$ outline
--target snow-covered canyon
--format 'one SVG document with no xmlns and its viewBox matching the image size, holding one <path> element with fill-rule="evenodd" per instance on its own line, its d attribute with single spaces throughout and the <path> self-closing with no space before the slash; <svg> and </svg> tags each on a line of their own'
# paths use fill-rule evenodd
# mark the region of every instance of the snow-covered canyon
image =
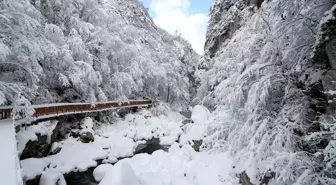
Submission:
<svg viewBox="0 0 336 185">
<path fill-rule="evenodd" d="M 0 7 L 0 106 L 13 105 L 31 113 L 30 105 L 58 103 L 102 102 L 110 100 L 151 99 L 154 103 L 152 107 L 147 109 L 108 111 L 98 113 L 73 115 L 33 122 L 29 119 L 15 128 L 22 178 L 27 185 L 99 184 L 104 185 L 239 185 L 336 185 L 336 85 L 336 0 L 216 0 L 210 10 L 210 16 L 203 56 L 196 54 L 189 43 L 178 35 L 173 36 L 156 26 L 146 9 L 139 0 L 1 0 Z M 1 142 L 11 150 L 15 149 L 13 136 L 4 130 L 14 130 L 8 123 L 3 125 L 4 137 Z M 1 177 L 0 184 L 7 182 Z M 2 152 L 5 159 L 8 152 Z"/>
</svg>

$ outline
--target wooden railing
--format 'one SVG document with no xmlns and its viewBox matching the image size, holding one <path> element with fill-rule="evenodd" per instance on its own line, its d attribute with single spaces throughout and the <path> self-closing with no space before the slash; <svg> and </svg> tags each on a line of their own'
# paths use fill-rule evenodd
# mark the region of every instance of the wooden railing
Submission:
<svg viewBox="0 0 336 185">
<path fill-rule="evenodd" d="M 48 104 L 36 105 L 32 105 L 32 108 L 34 108 L 35 112 L 33 116 L 37 119 L 41 119 L 46 118 L 72 114 L 78 114 L 83 113 L 96 112 L 121 108 L 144 107 L 152 105 L 152 100 L 129 100 L 131 101 L 119 102 L 102 102 L 93 104 L 89 103 L 68 103 Z M 11 113 L 14 107 L 10 106 L 5 107 L 0 107 L 0 120 L 5 119 L 11 119 Z"/>
</svg>

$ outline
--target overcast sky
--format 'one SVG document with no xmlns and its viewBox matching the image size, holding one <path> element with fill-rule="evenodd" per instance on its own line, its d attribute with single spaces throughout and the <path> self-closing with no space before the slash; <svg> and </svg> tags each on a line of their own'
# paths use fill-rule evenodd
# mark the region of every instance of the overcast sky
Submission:
<svg viewBox="0 0 336 185">
<path fill-rule="evenodd" d="M 209 17 L 208 15 L 210 6 L 214 3 L 214 0 L 141 0 L 147 8 L 149 8 L 150 13 L 156 24 L 160 27 L 168 31 L 169 33 L 174 34 L 176 30 L 181 34 L 183 38 L 187 39 L 192 46 L 193 46 L 194 50 L 200 54 L 203 54 L 203 49 L 205 41 L 205 36 L 207 24 Z"/>
</svg>

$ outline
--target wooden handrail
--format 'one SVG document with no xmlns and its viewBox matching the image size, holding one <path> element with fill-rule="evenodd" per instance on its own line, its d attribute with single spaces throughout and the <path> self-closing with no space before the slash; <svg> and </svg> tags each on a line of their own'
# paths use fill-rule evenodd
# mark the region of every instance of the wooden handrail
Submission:
<svg viewBox="0 0 336 185">
<path fill-rule="evenodd" d="M 65 103 L 49 104 L 33 105 L 30 107 L 34 108 L 35 112 L 33 116 L 37 119 L 41 119 L 51 117 L 55 117 L 64 115 L 75 114 L 83 113 L 96 112 L 115 109 L 121 108 L 144 107 L 152 105 L 152 100 L 129 100 L 131 101 L 117 102 L 101 102 L 93 104 L 89 103 Z M 7 119 L 11 119 L 11 114 L 14 107 L 12 106 L 8 106 L 4 107 L 0 107 L 0 120 Z"/>
</svg>

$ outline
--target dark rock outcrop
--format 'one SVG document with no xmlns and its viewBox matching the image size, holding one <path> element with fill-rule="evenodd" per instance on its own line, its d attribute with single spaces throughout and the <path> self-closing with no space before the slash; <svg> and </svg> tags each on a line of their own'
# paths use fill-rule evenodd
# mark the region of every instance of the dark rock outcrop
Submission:
<svg viewBox="0 0 336 185">
<path fill-rule="evenodd" d="M 217 1 L 212 8 L 211 11 L 212 18 L 211 18 L 207 32 L 207 34 L 205 46 L 205 53 L 209 55 L 210 58 L 213 58 L 222 45 L 225 43 L 226 39 L 230 38 L 235 31 L 240 27 L 240 22 L 241 18 L 240 9 L 236 10 L 236 6 L 240 5 L 239 0 L 236 4 L 230 1 L 225 1 L 222 3 L 218 3 L 218 1 Z M 220 24 L 217 26 L 212 26 L 216 24 Z"/>
<path fill-rule="evenodd" d="M 236 31 L 242 26 L 241 22 L 246 15 L 242 12 L 245 8 L 252 5 L 255 6 L 260 7 L 264 0 L 226 0 L 224 1 L 216 1 L 210 11 L 211 17 L 207 31 L 206 38 L 205 49 L 205 53 L 206 57 L 213 58 L 219 50 L 221 48 L 225 45 L 225 41 L 231 38 Z M 254 9 L 251 6 L 250 10 Z"/>
<path fill-rule="evenodd" d="M 94 137 L 92 133 L 90 132 L 86 132 L 80 135 L 80 141 L 83 143 L 89 143 L 94 141 Z"/>
<path fill-rule="evenodd" d="M 49 153 L 51 146 L 51 145 L 48 140 L 48 136 L 39 134 L 37 134 L 37 140 L 33 141 L 28 141 L 25 148 L 20 156 L 20 160 L 22 160 L 33 157 L 38 158 L 46 157 Z"/>
<path fill-rule="evenodd" d="M 199 140 L 193 140 L 193 147 L 192 145 L 193 149 L 197 152 L 200 152 L 201 147 L 203 143 L 203 140 L 201 139 Z"/>
<path fill-rule="evenodd" d="M 243 173 L 239 174 L 239 183 L 242 185 L 253 185 L 250 181 L 250 179 L 248 175 L 247 176 L 246 172 L 241 172 Z"/>
</svg>

